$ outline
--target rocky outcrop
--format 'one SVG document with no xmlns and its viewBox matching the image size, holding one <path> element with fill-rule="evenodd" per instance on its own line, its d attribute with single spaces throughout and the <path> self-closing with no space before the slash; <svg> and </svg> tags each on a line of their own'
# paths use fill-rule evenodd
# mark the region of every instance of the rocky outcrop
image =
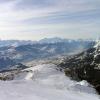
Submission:
<svg viewBox="0 0 100 100">
<path fill-rule="evenodd" d="M 8 57 L 3 56 L 5 57 L 0 57 L 0 80 L 5 80 L 3 81 L 8 80 L 12 80 L 16 74 L 20 72 L 22 70 L 28 67 L 22 64 L 23 63 L 18 63 Z"/>
<path fill-rule="evenodd" d="M 100 93 L 100 42 L 98 41 L 94 47 L 87 50 L 79 54 L 73 56 L 69 58 L 67 58 L 60 64 L 59 65 L 60 69 L 64 69 L 66 75 L 71 77 L 71 78 L 76 80 L 78 81 L 82 80 L 86 80 L 95 87 L 98 92 Z"/>
<path fill-rule="evenodd" d="M 29 66 L 26 66 L 20 63 L 16 64 L 18 65 L 15 65 L 8 69 L 2 70 L 0 72 L 0 80 L 6 81 L 11 80 L 13 80 L 15 77 L 17 75 L 21 73 L 23 73 L 21 72 Z"/>
</svg>

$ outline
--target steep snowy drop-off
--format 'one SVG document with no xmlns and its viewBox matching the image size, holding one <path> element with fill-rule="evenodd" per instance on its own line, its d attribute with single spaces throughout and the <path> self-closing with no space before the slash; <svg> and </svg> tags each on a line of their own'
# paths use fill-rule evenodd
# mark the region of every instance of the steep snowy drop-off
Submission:
<svg viewBox="0 0 100 100">
<path fill-rule="evenodd" d="M 16 76 L 14 80 L 12 81 L 0 81 L 0 100 L 90 100 L 88 99 L 95 100 L 99 100 L 99 97 L 94 93 L 96 93 L 94 89 L 85 81 L 80 82 L 76 82 L 71 80 L 67 77 L 61 72 L 57 70 L 55 65 L 51 64 L 43 64 L 45 65 L 40 65 L 23 70 L 23 72 Z"/>
</svg>

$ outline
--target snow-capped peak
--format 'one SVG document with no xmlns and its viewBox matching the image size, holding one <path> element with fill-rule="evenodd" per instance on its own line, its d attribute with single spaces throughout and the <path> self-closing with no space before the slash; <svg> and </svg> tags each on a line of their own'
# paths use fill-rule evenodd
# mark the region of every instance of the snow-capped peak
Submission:
<svg viewBox="0 0 100 100">
<path fill-rule="evenodd" d="M 100 39 L 98 39 L 97 38 L 96 43 L 94 47 L 95 48 L 96 48 L 100 47 Z"/>
</svg>

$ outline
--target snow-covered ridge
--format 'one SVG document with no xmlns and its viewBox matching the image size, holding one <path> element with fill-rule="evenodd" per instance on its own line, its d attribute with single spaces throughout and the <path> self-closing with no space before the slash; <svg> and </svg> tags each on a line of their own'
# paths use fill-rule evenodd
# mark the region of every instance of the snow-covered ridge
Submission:
<svg viewBox="0 0 100 100">
<path fill-rule="evenodd" d="M 54 88 L 67 90 L 67 89 L 71 90 L 75 90 L 74 89 L 78 91 L 76 92 L 85 92 L 92 93 L 96 93 L 92 87 L 92 86 L 87 83 L 86 81 L 76 82 L 71 80 L 67 77 L 66 77 L 64 73 L 59 71 L 57 68 L 57 66 L 53 64 L 41 64 L 43 65 L 39 65 L 25 69 L 24 68 L 23 72 L 27 72 L 27 74 L 24 73 L 24 75 L 22 75 L 23 73 L 20 74 L 20 76 L 16 77 L 15 80 L 19 78 L 21 76 L 23 76 L 22 81 L 23 79 L 26 80 L 32 80 L 36 82 L 36 83 L 38 82 L 40 84 L 49 86 Z M 85 88 L 86 89 L 81 89 L 81 88 Z M 21 78 L 20 79 L 21 81 Z"/>
<path fill-rule="evenodd" d="M 95 46 L 94 44 L 94 48 L 96 48 L 100 47 L 100 40 L 97 40 Z"/>
<path fill-rule="evenodd" d="M 0 91 L 0 100 L 33 100 L 90 100 L 88 99 L 95 100 L 99 100 L 99 97 L 94 93 L 96 93 L 92 86 L 85 81 L 77 82 L 71 80 L 67 77 L 66 77 L 64 73 L 59 71 L 56 69 L 56 65 L 52 64 L 42 64 L 44 65 L 39 65 L 32 67 L 28 68 L 24 70 L 18 75 L 17 75 L 13 81 L 5 81 L 7 82 L 0 81 L 0 89 L 3 91 Z"/>
<path fill-rule="evenodd" d="M 94 55 L 94 59 L 98 56 L 99 58 L 100 54 L 100 40 L 97 40 L 95 45 L 94 46 L 95 50 Z"/>
</svg>

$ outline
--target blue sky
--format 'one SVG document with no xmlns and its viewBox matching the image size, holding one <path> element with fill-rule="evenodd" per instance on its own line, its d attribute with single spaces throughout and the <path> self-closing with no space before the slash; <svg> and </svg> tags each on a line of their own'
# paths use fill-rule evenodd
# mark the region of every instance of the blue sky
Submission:
<svg viewBox="0 0 100 100">
<path fill-rule="evenodd" d="M 0 0 L 0 38 L 3 39 L 11 39 L 30 40 L 38 40 L 46 37 L 47 38 L 56 37 L 67 38 L 76 39 L 81 38 L 85 39 L 90 38 L 95 38 L 99 36 L 100 36 L 100 0 Z"/>
</svg>

